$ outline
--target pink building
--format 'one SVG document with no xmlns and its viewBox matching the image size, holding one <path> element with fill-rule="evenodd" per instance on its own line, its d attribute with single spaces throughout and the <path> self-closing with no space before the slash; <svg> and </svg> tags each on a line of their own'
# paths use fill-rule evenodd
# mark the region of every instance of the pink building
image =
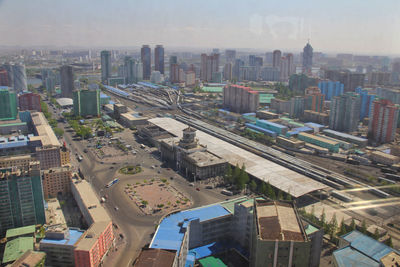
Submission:
<svg viewBox="0 0 400 267">
<path fill-rule="evenodd" d="M 18 96 L 19 103 L 19 107 L 20 111 L 29 110 L 41 111 L 40 99 L 40 95 L 33 93 L 24 93 L 24 94 Z"/>
</svg>

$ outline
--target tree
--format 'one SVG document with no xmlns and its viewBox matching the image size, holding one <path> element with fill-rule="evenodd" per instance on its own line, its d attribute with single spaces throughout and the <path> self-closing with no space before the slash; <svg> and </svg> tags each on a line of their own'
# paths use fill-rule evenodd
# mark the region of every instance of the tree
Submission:
<svg viewBox="0 0 400 267">
<path fill-rule="evenodd" d="M 320 217 L 320 220 L 323 226 L 324 226 L 326 222 L 326 218 L 325 209 L 323 209 Z"/>
<path fill-rule="evenodd" d="M 227 165 L 224 176 L 225 183 L 231 183 L 232 181 L 232 169 L 230 164 L 227 164 Z"/>
<path fill-rule="evenodd" d="M 340 236 L 346 234 L 347 231 L 346 226 L 344 223 L 344 219 L 342 216 L 342 220 L 340 224 L 338 235 Z"/>
<path fill-rule="evenodd" d="M 57 127 L 53 129 L 54 132 L 57 137 L 59 137 L 63 136 L 64 132 L 61 128 L 60 128 Z"/>
<path fill-rule="evenodd" d="M 356 228 L 356 226 L 354 218 L 353 217 L 350 225 L 350 229 L 352 230 L 355 230 Z"/>
<path fill-rule="evenodd" d="M 331 240 L 335 234 L 336 234 L 338 225 L 336 217 L 336 214 L 334 213 L 329 224 L 328 230 Z"/>
<path fill-rule="evenodd" d="M 390 235 L 389 237 L 385 242 L 386 245 L 393 248 L 393 245 L 392 238 Z"/>
<path fill-rule="evenodd" d="M 275 200 L 276 198 L 275 192 L 271 185 L 268 183 L 267 184 L 267 196 L 272 199 Z"/>
<path fill-rule="evenodd" d="M 362 222 L 361 228 L 361 232 L 365 234 L 367 232 L 367 228 L 365 220 L 365 218 Z"/>
<path fill-rule="evenodd" d="M 283 200 L 283 192 L 280 190 L 278 190 L 278 194 L 277 199 L 279 200 Z"/>
<path fill-rule="evenodd" d="M 373 237 L 375 239 L 379 239 L 379 235 L 380 236 L 378 228 L 375 228 L 374 234 Z"/>
<path fill-rule="evenodd" d="M 286 200 L 288 201 L 292 201 L 292 197 L 290 193 L 290 190 L 286 195 Z"/>
<path fill-rule="evenodd" d="M 258 188 L 259 193 L 260 193 L 264 195 L 267 193 L 267 186 L 265 182 L 261 182 L 259 185 L 259 190 Z"/>
<path fill-rule="evenodd" d="M 255 181 L 253 180 L 252 180 L 249 185 L 250 190 L 253 192 L 255 192 L 257 188 L 257 185 Z"/>
</svg>

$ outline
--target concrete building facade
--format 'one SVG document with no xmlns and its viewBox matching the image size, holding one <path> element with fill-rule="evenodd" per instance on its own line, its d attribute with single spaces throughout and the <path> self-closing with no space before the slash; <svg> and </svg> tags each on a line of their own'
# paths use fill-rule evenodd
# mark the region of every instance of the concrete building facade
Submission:
<svg viewBox="0 0 400 267">
<path fill-rule="evenodd" d="M 154 55 L 155 71 L 159 71 L 162 74 L 164 74 L 164 49 L 162 45 L 157 45 L 154 50 Z"/>
<path fill-rule="evenodd" d="M 231 111 L 238 113 L 243 113 L 256 112 L 259 105 L 259 95 L 257 91 L 252 91 L 251 87 L 247 87 L 236 85 L 231 84 L 224 87 L 223 96 L 223 101 L 224 107 L 229 109 Z"/>
<path fill-rule="evenodd" d="M 43 192 L 45 199 L 50 198 L 57 197 L 59 194 L 66 195 L 71 192 L 72 169 L 68 166 L 63 167 L 53 168 L 43 171 Z"/>
<path fill-rule="evenodd" d="M 41 105 L 40 101 L 41 99 L 39 94 L 33 93 L 25 93 L 18 96 L 19 108 L 20 111 L 28 110 L 41 111 Z"/>
<path fill-rule="evenodd" d="M 381 99 L 373 101 L 371 111 L 371 116 L 369 121 L 369 125 L 368 129 L 369 139 L 371 139 L 378 144 L 392 142 L 395 138 L 398 116 L 399 118 L 399 107 L 388 100 Z"/>
<path fill-rule="evenodd" d="M 84 117 L 89 116 L 99 117 L 101 113 L 100 108 L 100 91 L 99 89 L 97 90 L 83 90 L 75 91 L 73 94 L 73 101 L 74 105 L 73 109 L 75 117 L 76 116 L 80 116 Z"/>
<path fill-rule="evenodd" d="M 0 120 L 15 120 L 17 117 L 17 103 L 16 94 L 13 92 L 11 92 L 7 89 L 0 89 Z"/>
<path fill-rule="evenodd" d="M 148 80 L 150 79 L 151 69 L 151 47 L 150 49 L 149 45 L 143 45 L 141 49 L 141 59 L 143 71 L 143 78 L 144 80 Z"/>
<path fill-rule="evenodd" d="M 73 97 L 74 85 L 74 78 L 73 67 L 69 65 L 65 65 L 60 68 L 61 81 L 61 97 L 66 98 L 71 98 Z"/>
<path fill-rule="evenodd" d="M 352 132 L 357 130 L 359 122 L 361 101 L 360 96 L 353 93 L 347 93 L 338 97 L 334 97 L 331 103 L 330 111 L 329 128 L 339 131 L 348 132 Z"/>
<path fill-rule="evenodd" d="M 103 83 L 107 83 L 109 77 L 110 78 L 111 76 L 111 68 L 112 70 L 111 61 L 111 52 L 109 51 L 103 50 L 105 51 L 101 51 L 101 79 Z"/>
</svg>

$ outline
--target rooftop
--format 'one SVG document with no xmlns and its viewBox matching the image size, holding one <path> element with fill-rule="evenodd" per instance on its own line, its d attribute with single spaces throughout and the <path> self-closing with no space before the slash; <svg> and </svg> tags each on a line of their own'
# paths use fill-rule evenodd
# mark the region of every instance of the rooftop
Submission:
<svg viewBox="0 0 400 267">
<path fill-rule="evenodd" d="M 33 237 L 20 237 L 18 238 L 10 241 L 6 243 L 6 246 L 4 252 L 2 264 L 7 263 L 14 261 L 27 251 L 29 250 L 33 250 L 34 245 L 34 241 Z"/>
<path fill-rule="evenodd" d="M 199 130 L 197 130 L 196 135 L 200 143 L 207 146 L 207 150 L 217 156 L 227 160 L 232 166 L 245 164 L 247 173 L 263 181 L 268 182 L 273 186 L 295 197 L 298 197 L 313 191 L 325 188 L 326 186 L 305 176 L 257 155 Z M 180 138 L 182 137 L 182 130 L 188 126 L 171 118 L 155 118 L 148 121 L 152 123 L 174 135 Z"/>
<path fill-rule="evenodd" d="M 188 155 L 188 158 L 194 161 L 197 166 L 202 167 L 209 166 L 217 164 L 221 164 L 226 162 L 226 160 L 220 158 L 206 151 L 205 152 L 199 151 L 197 152 L 195 152 Z"/>
<path fill-rule="evenodd" d="M 35 225 L 31 225 L 29 226 L 20 227 L 18 228 L 8 229 L 6 233 L 6 238 L 8 239 L 14 237 L 30 234 L 32 234 L 32 237 L 35 232 Z"/>
<path fill-rule="evenodd" d="M 30 267 L 39 266 L 39 263 L 45 259 L 46 255 L 46 253 L 37 251 L 28 250 L 13 263 L 12 262 L 11 267 Z"/>
<path fill-rule="evenodd" d="M 334 146 L 339 145 L 339 142 L 333 141 L 326 138 L 324 138 L 320 136 L 315 135 L 306 133 L 305 132 L 301 132 L 300 131 L 299 136 L 302 136 L 319 141 L 325 143 L 329 144 Z"/>
<path fill-rule="evenodd" d="M 135 262 L 134 267 L 172 267 L 175 259 L 176 251 L 171 250 L 157 249 L 143 249 L 139 255 Z"/>
<path fill-rule="evenodd" d="M 393 155 L 380 151 L 375 151 L 370 154 L 372 155 L 380 156 L 382 157 L 389 158 L 395 160 L 399 159 L 398 158 L 397 156 Z"/>
<path fill-rule="evenodd" d="M 262 240 L 298 241 L 302 242 L 306 240 L 301 229 L 298 218 L 292 205 L 288 203 L 282 202 L 270 201 L 266 201 L 256 200 L 255 206 L 256 210 L 258 225 L 258 234 Z"/>
<path fill-rule="evenodd" d="M 350 247 L 344 247 L 333 252 L 333 257 L 335 258 L 338 267 L 356 266 L 371 267 L 379 267 L 379 263 L 375 261 L 369 257 Z"/>
<path fill-rule="evenodd" d="M 340 136 L 346 138 L 352 139 L 355 140 L 362 142 L 367 142 L 368 140 L 364 138 L 359 137 L 345 133 L 336 131 L 329 129 L 324 129 L 323 132 L 325 133 L 329 133 Z"/>
<path fill-rule="evenodd" d="M 69 236 L 68 238 L 60 239 L 56 239 L 44 238 L 39 242 L 42 244 L 53 244 L 57 245 L 74 246 L 84 233 L 84 231 L 83 230 L 71 229 L 71 228 L 67 231 L 69 231 Z"/>
<path fill-rule="evenodd" d="M 208 266 L 217 267 L 226 267 L 227 265 L 222 262 L 219 258 L 216 258 L 212 256 L 199 260 L 200 266 L 205 267 L 210 267 Z"/>
<path fill-rule="evenodd" d="M 109 224 L 111 224 L 111 221 L 101 221 L 97 222 L 95 221 L 84 234 L 82 238 L 80 239 L 76 245 L 76 249 L 79 250 L 90 250 L 97 241 L 99 237 L 104 231 Z"/>
<path fill-rule="evenodd" d="M 73 185 L 74 185 L 78 192 L 83 203 L 88 210 L 90 215 L 95 222 L 100 221 L 109 221 L 111 220 L 108 214 L 105 209 L 101 206 L 100 202 L 92 188 L 89 183 L 85 180 L 81 180 L 79 181 L 74 181 Z"/>
<path fill-rule="evenodd" d="M 61 107 L 68 106 L 72 106 L 73 104 L 73 99 L 69 98 L 59 98 L 55 100 L 57 101 L 57 102 Z"/>
<path fill-rule="evenodd" d="M 150 248 L 155 248 L 175 250 L 179 253 L 182 242 L 187 225 L 191 220 L 196 220 L 197 218 L 201 222 L 207 221 L 213 219 L 231 215 L 232 213 L 221 205 L 221 203 L 219 204 L 211 205 L 202 207 L 179 212 L 170 215 L 164 218 L 160 224 L 150 244 Z"/>
<path fill-rule="evenodd" d="M 394 252 L 392 252 L 381 258 L 381 260 L 380 260 L 383 266 L 386 267 L 399 266 L 400 264 L 400 254 L 393 251 Z"/>
</svg>

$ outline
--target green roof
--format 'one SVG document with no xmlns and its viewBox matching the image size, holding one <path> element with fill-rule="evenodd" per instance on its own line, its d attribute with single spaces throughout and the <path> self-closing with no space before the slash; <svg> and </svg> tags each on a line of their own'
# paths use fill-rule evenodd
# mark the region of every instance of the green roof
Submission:
<svg viewBox="0 0 400 267">
<path fill-rule="evenodd" d="M 211 256 L 199 260 L 200 265 L 204 267 L 227 267 L 227 265 L 222 262 L 219 258 L 216 258 L 212 256 Z"/>
<path fill-rule="evenodd" d="M 253 202 L 253 199 L 249 199 L 249 198 L 245 196 L 243 197 L 234 199 L 227 201 L 221 203 L 221 207 L 222 206 L 226 209 L 233 214 L 234 213 L 234 209 L 235 203 L 243 203 L 247 201 L 249 201 Z"/>
<path fill-rule="evenodd" d="M 202 91 L 207 92 L 222 93 L 223 91 L 223 87 L 210 87 L 204 86 L 203 88 L 202 86 Z"/>
<path fill-rule="evenodd" d="M 4 253 L 3 258 L 3 264 L 15 261 L 17 259 L 29 249 L 33 250 L 34 247 L 33 242 L 33 237 L 21 237 L 7 242 Z"/>
<path fill-rule="evenodd" d="M 20 227 L 18 228 L 8 229 L 6 233 L 6 238 L 8 238 L 20 236 L 28 234 L 32 233 L 32 237 L 35 232 L 35 225 L 29 225 L 31 226 Z"/>
<path fill-rule="evenodd" d="M 305 227 L 305 231 L 306 235 L 309 235 L 319 230 L 319 229 L 310 224 L 309 224 Z"/>
<path fill-rule="evenodd" d="M 15 126 L 19 126 L 28 124 L 25 122 L 21 122 L 19 123 L 12 123 L 0 124 L 0 127 Z"/>
</svg>

